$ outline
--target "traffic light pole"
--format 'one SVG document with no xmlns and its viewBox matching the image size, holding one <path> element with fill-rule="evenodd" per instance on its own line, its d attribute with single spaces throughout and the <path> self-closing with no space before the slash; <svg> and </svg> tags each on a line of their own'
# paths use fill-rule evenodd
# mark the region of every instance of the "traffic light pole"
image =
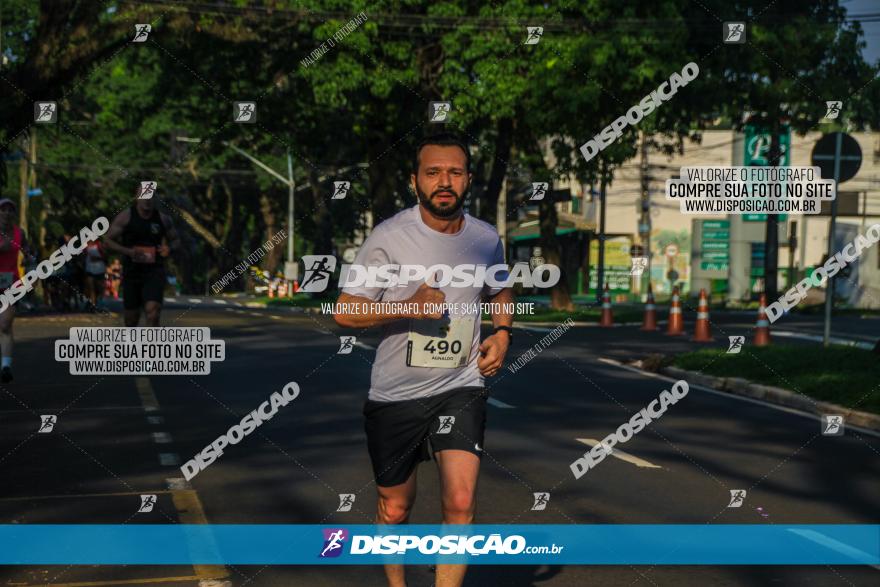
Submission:
<svg viewBox="0 0 880 587">
<path fill-rule="evenodd" d="M 838 204 L 838 199 L 839 193 L 837 193 L 840 175 L 840 167 L 843 133 L 837 133 L 836 138 L 834 164 L 835 197 L 831 203 L 831 216 L 829 225 L 828 248 L 827 259 L 830 259 L 834 254 L 834 237 Z M 828 282 L 826 287 L 825 311 L 823 345 L 827 348 L 830 344 L 831 317 L 833 302 L 835 277 L 828 277 Z"/>
</svg>

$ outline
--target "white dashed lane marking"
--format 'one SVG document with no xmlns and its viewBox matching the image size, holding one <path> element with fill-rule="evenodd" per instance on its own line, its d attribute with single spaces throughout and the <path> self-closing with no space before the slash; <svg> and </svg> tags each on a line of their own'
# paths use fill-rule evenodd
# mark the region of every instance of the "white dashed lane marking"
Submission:
<svg viewBox="0 0 880 587">
<path fill-rule="evenodd" d="M 159 453 L 159 459 L 160 465 L 165 466 L 175 466 L 180 464 L 180 457 L 175 453 Z"/>
<path fill-rule="evenodd" d="M 515 408 L 515 406 L 506 403 L 495 398 L 489 397 L 487 401 L 489 404 L 499 408 L 503 408 L 508 409 Z"/>
<path fill-rule="evenodd" d="M 168 444 L 172 442 L 171 435 L 166 432 L 153 432 L 152 434 L 154 442 L 158 444 Z"/>
</svg>

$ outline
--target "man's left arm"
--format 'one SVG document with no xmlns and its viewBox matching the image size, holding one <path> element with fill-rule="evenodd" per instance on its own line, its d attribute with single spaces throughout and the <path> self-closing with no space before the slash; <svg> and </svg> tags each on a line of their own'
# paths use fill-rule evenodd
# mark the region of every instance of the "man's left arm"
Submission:
<svg viewBox="0 0 880 587">
<path fill-rule="evenodd" d="M 514 296 L 511 288 L 504 288 L 496 294 L 488 298 L 492 304 L 491 308 L 498 308 L 499 312 L 492 312 L 493 329 L 496 329 L 494 333 L 482 341 L 479 349 L 481 355 L 478 361 L 478 367 L 482 376 L 494 376 L 502 366 L 511 340 L 510 330 L 496 330 L 500 327 L 512 328 L 514 313 Z"/>
<path fill-rule="evenodd" d="M 166 258 L 169 254 L 179 252 L 181 248 L 181 241 L 178 233 L 170 217 L 164 214 L 159 214 L 166 230 L 168 245 L 164 245 L 160 246 L 159 251 L 162 256 Z"/>
</svg>

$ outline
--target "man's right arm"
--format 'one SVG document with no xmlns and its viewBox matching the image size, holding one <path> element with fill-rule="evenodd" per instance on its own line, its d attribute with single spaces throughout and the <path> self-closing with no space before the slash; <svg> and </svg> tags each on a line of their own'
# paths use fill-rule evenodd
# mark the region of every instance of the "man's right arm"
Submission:
<svg viewBox="0 0 880 587">
<path fill-rule="evenodd" d="M 107 233 L 104 237 L 104 241 L 108 249 L 112 250 L 130 257 L 134 257 L 134 250 L 121 244 L 121 240 L 124 228 L 130 219 L 130 210 L 125 210 L 117 215 L 112 221 Z"/>
<path fill-rule="evenodd" d="M 342 310 L 334 313 L 334 319 L 338 325 L 350 328 L 366 328 L 388 324 L 403 319 L 438 319 L 442 317 L 442 312 L 434 311 L 425 311 L 439 306 L 445 302 L 445 296 L 440 289 L 435 288 L 423 283 L 412 297 L 395 302 L 377 302 L 365 297 L 342 293 L 337 300 L 337 310 Z M 400 312 L 390 313 L 384 310 L 395 306 L 400 308 Z"/>
</svg>

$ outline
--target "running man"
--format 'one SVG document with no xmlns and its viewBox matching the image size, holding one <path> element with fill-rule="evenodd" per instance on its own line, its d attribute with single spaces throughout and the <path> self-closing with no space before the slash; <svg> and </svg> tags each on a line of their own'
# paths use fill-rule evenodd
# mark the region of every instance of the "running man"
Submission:
<svg viewBox="0 0 880 587">
<path fill-rule="evenodd" d="M 35 258 L 30 251 L 24 231 L 15 224 L 17 206 L 13 201 L 4 197 L 0 202 L 0 294 L 9 288 L 20 279 L 19 260 L 20 251 L 25 257 L 26 263 Z M 13 323 L 16 312 L 16 305 L 10 304 L 0 315 L 0 382 L 7 383 L 13 381 L 12 364 L 14 343 L 13 330 Z"/>
<path fill-rule="evenodd" d="M 371 386 L 364 410 L 368 446 L 378 490 L 377 524 L 406 524 L 416 496 L 416 466 L 433 454 L 441 477 L 443 523 L 470 524 L 474 520 L 476 487 L 483 447 L 486 412 L 485 376 L 494 376 L 501 367 L 510 342 L 513 314 L 493 314 L 494 332 L 480 343 L 480 314 L 440 314 L 422 304 L 477 304 L 487 298 L 503 305 L 514 301 L 510 288 L 482 286 L 464 287 L 434 287 L 435 281 L 386 289 L 379 287 L 344 287 L 337 302 L 370 309 L 366 312 L 335 314 L 337 324 L 351 328 L 384 327 L 371 376 Z M 472 177 L 467 146 L 453 135 L 444 133 L 422 140 L 416 150 L 411 183 L 419 202 L 377 226 L 360 249 L 354 264 L 368 267 L 389 264 L 430 266 L 467 264 L 488 266 L 505 263 L 504 253 L 496 228 L 463 212 L 462 208 Z M 444 587 L 461 586 L 467 565 L 437 565 L 437 586 Z M 415 313 L 388 314 L 377 304 L 381 301 L 416 304 Z M 403 565 L 385 565 L 389 586 L 406 586 Z M 496 275 L 499 283 L 508 279 L 506 267 Z"/>
<path fill-rule="evenodd" d="M 123 211 L 114 218 L 104 240 L 108 248 L 123 254 L 123 269 L 122 286 L 124 302 L 124 322 L 127 327 L 138 326 L 142 309 L 146 316 L 147 326 L 156 327 L 159 323 L 166 278 L 164 259 L 180 248 L 180 239 L 168 215 L 159 212 L 156 208 L 156 197 L 138 199 L 130 208 Z"/>
</svg>

